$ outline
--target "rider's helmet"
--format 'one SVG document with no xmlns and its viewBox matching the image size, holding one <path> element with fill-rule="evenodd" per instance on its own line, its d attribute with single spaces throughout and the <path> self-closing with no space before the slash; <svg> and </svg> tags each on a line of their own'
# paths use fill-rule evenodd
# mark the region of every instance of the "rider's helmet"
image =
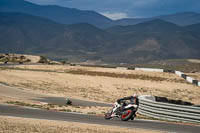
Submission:
<svg viewBox="0 0 200 133">
<path fill-rule="evenodd" d="M 137 98 L 138 97 L 137 94 L 133 94 L 133 97 Z"/>
</svg>

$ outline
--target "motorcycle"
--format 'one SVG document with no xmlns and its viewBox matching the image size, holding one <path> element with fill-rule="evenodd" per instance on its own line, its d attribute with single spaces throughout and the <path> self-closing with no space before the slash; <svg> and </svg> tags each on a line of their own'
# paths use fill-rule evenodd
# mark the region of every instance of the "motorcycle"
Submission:
<svg viewBox="0 0 200 133">
<path fill-rule="evenodd" d="M 113 105 L 113 108 L 111 109 L 106 113 L 105 114 L 105 119 L 108 120 L 114 117 L 120 118 L 123 121 L 128 121 L 129 119 L 134 120 L 136 110 L 138 106 L 131 103 L 128 103 L 124 102 L 120 104 L 119 105 L 116 101 Z"/>
</svg>

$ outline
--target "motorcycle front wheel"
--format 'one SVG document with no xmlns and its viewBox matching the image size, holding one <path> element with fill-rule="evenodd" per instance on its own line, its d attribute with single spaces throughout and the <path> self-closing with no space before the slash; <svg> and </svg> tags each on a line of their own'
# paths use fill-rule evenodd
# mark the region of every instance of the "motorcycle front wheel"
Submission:
<svg viewBox="0 0 200 133">
<path fill-rule="evenodd" d="M 107 120 L 111 119 L 112 117 L 111 118 L 112 112 L 112 110 L 110 110 L 106 113 L 105 114 L 104 118 Z"/>
</svg>

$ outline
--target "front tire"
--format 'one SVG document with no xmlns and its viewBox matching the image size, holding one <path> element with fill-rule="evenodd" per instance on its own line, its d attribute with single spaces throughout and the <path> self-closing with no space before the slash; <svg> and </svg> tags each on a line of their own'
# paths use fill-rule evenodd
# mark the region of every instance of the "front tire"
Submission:
<svg viewBox="0 0 200 133">
<path fill-rule="evenodd" d="M 112 114 L 112 110 L 111 110 L 107 112 L 104 117 L 107 121 L 108 120 L 112 118 L 111 116 Z"/>
</svg>

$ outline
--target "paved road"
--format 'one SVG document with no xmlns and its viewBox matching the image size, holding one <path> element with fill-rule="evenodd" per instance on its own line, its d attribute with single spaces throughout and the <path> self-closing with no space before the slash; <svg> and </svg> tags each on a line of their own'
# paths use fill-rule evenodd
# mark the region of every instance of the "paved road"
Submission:
<svg viewBox="0 0 200 133">
<path fill-rule="evenodd" d="M 50 95 L 40 94 L 35 92 L 31 92 L 26 90 L 23 90 L 23 88 L 17 88 L 11 87 L 1 84 L 0 85 L 0 96 L 4 96 L 7 97 L 7 96 L 15 98 L 19 98 L 23 99 L 32 100 L 40 102 L 46 102 L 50 104 L 65 105 L 66 105 L 66 98 L 64 97 L 57 97 Z M 108 107 L 112 106 L 112 104 L 108 104 L 99 102 L 93 102 L 84 100 L 80 100 L 71 98 L 69 98 L 72 102 L 73 105 L 80 106 L 95 106 Z M 16 64 L 12 63 L 10 64 L 0 64 L 0 68 L 1 66 L 5 67 L 9 66 L 22 65 L 20 64 Z M 27 64 L 30 65 L 38 65 L 33 63 L 34 64 Z"/>
<path fill-rule="evenodd" d="M 107 125 L 112 125 L 125 127 L 136 128 L 142 128 L 154 130 L 158 130 L 170 132 L 175 132 L 186 133 L 190 132 L 199 133 L 200 129 L 200 126 L 183 125 L 161 122 L 149 121 L 137 120 L 133 121 L 123 122 L 118 119 L 106 120 L 105 121 L 103 117 L 87 115 L 70 113 L 59 112 L 49 111 L 37 109 L 26 108 L 17 106 L 13 106 L 0 104 L 0 115 L 7 116 L 13 116 L 29 118 L 49 119 L 50 120 L 70 121 L 75 122 L 89 123 Z M 20 89 L 17 89 L 13 87 L 9 87 L 4 85 L 0 85 L 0 96 L 8 96 L 18 98 L 28 99 L 43 102 L 48 102 L 48 103 L 64 105 L 65 103 L 65 98 L 63 97 L 56 97 L 48 95 L 41 94 L 35 93 Z M 112 106 L 109 104 L 95 102 L 85 101 L 75 99 L 71 99 L 74 105 L 85 106 Z"/>
<path fill-rule="evenodd" d="M 88 123 L 104 125 L 111 125 L 124 127 L 135 128 L 139 128 L 151 130 L 157 130 L 170 132 L 183 133 L 199 133 L 200 130 L 200 126 L 196 126 L 186 125 L 176 124 L 161 122 L 151 121 L 137 120 L 125 122 L 121 121 L 118 119 L 105 120 L 103 117 L 99 116 L 87 115 L 71 113 L 59 112 L 43 110 L 17 106 L 12 106 L 4 104 L 0 104 L 0 115 L 7 116 L 12 116 L 28 118 L 33 118 L 44 119 L 53 120 L 68 121 L 75 122 Z"/>
<path fill-rule="evenodd" d="M 34 92 L 21 89 L 19 89 L 0 84 L 0 96 L 11 97 L 15 98 L 19 98 L 23 99 L 32 100 L 40 102 L 46 102 L 50 104 L 66 105 L 66 98 L 62 97 L 57 97 L 49 95 L 41 94 Z M 80 100 L 71 98 L 69 98 L 72 102 L 73 105 L 82 106 L 94 106 L 109 107 L 113 105 L 109 104 L 98 102 L 93 102 L 84 100 Z"/>
<path fill-rule="evenodd" d="M 111 107 L 112 105 L 113 104 L 109 104 L 97 102 L 93 102 L 84 100 L 80 100 L 71 98 L 69 98 L 72 102 L 73 105 L 80 106 L 94 106 L 107 107 Z M 66 98 L 62 97 L 49 97 L 45 96 L 47 97 L 41 97 L 38 99 L 31 99 L 33 100 L 42 102 L 46 102 L 51 104 L 66 105 Z"/>
</svg>

